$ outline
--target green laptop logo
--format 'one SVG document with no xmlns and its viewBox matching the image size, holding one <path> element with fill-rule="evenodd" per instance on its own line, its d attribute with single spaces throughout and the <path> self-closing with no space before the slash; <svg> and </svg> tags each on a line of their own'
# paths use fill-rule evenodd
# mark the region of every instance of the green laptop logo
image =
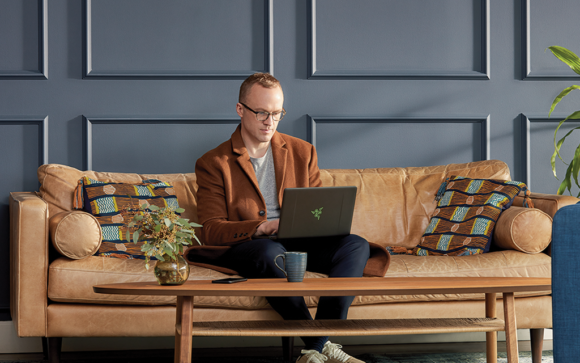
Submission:
<svg viewBox="0 0 580 363">
<path fill-rule="evenodd" d="M 322 213 L 323 206 L 319 208 L 312 211 L 311 212 L 314 216 L 316 218 L 319 220 Z"/>
</svg>

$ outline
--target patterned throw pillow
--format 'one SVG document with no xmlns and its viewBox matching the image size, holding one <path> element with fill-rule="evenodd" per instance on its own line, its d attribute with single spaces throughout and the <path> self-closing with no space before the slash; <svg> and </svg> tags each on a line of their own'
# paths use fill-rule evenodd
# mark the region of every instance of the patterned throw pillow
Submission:
<svg viewBox="0 0 580 363">
<path fill-rule="evenodd" d="M 75 196 L 75 206 L 78 210 L 84 205 L 83 209 L 95 216 L 102 229 L 102 244 L 94 256 L 110 257 L 128 259 L 146 259 L 141 250 L 142 242 L 136 244 L 126 240 L 127 225 L 130 221 L 121 212 L 125 210 L 138 209 L 140 205 L 155 205 L 162 208 L 168 206 L 174 209 L 179 208 L 178 201 L 173 188 L 169 183 L 152 179 L 146 180 L 139 184 L 111 183 L 103 182 L 84 177 L 79 182 Z"/>
<path fill-rule="evenodd" d="M 527 191 L 526 185 L 522 182 L 484 179 L 471 179 L 458 176 L 452 176 L 443 183 L 437 196 L 438 205 L 420 242 L 413 250 L 413 254 L 418 256 L 435 255 L 451 255 L 455 256 L 479 254 L 489 251 L 494 226 L 501 212 L 510 207 L 514 199 L 521 191 Z"/>
</svg>

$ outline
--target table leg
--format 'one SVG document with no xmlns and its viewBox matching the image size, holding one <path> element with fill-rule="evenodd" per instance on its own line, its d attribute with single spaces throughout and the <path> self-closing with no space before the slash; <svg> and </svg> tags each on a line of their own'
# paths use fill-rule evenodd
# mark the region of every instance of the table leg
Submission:
<svg viewBox="0 0 580 363">
<path fill-rule="evenodd" d="M 486 332 L 486 357 L 487 363 L 497 363 L 497 332 Z M 485 304 L 486 318 L 496 318 L 496 293 L 485 293 Z"/>
<path fill-rule="evenodd" d="M 192 357 L 192 335 L 193 313 L 193 296 L 177 296 L 176 319 L 175 349 L 174 356 L 174 363 L 191 363 Z"/>
<path fill-rule="evenodd" d="M 503 293 L 503 300 L 506 338 L 507 358 L 508 363 L 518 363 L 519 361 L 518 345 L 516 323 L 514 293 L 512 292 L 510 293 Z"/>
</svg>

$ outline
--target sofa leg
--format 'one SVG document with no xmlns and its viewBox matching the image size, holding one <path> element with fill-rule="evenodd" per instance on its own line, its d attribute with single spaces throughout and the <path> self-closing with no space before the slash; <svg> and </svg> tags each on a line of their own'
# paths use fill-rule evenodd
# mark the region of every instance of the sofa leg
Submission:
<svg viewBox="0 0 580 363">
<path fill-rule="evenodd" d="M 41 337 L 42 344 L 43 360 L 48 360 L 48 347 L 47 338 L 45 337 Z"/>
<path fill-rule="evenodd" d="M 292 362 L 294 346 L 294 337 L 282 337 L 283 357 L 283 359 L 287 362 Z"/>
<path fill-rule="evenodd" d="M 532 354 L 532 363 L 541 363 L 542 359 L 543 341 L 544 335 L 544 331 L 543 327 L 538 329 L 530 329 L 531 352 Z"/>
<path fill-rule="evenodd" d="M 62 337 L 49 337 L 43 339 L 47 339 L 47 354 L 49 363 L 60 363 L 60 359 L 62 346 Z M 44 343 L 43 345 L 43 350 L 44 348 Z"/>
</svg>

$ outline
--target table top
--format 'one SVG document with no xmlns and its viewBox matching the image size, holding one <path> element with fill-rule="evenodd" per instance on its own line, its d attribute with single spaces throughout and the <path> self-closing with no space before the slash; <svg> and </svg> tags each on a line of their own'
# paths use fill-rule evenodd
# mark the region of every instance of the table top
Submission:
<svg viewBox="0 0 580 363">
<path fill-rule="evenodd" d="M 365 277 L 363 278 L 308 278 L 301 282 L 288 282 L 284 279 L 249 279 L 244 282 L 229 284 L 215 284 L 208 280 L 191 280 L 181 285 L 168 285 L 162 286 L 155 282 L 122 283 L 93 286 L 95 293 L 134 295 L 202 296 L 340 296 L 363 295 L 402 295 L 425 294 L 466 293 L 494 293 L 536 291 L 551 291 L 551 278 L 505 277 L 409 277 L 393 278 Z"/>
</svg>

